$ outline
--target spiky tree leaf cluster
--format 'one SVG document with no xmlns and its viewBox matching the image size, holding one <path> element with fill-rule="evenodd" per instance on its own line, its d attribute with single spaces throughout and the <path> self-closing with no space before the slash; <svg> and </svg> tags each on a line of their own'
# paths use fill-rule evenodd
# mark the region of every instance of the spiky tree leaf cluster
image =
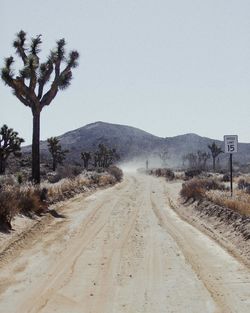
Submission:
<svg viewBox="0 0 250 313">
<path fill-rule="evenodd" d="M 72 69 L 78 66 L 79 53 L 75 50 L 66 55 L 65 48 L 66 43 L 64 39 L 61 39 L 56 42 L 56 48 L 50 54 L 45 62 L 40 62 L 39 53 L 41 51 L 40 46 L 42 42 L 41 35 L 34 37 L 28 42 L 26 33 L 21 30 L 17 35 L 13 43 L 13 46 L 18 56 L 22 59 L 23 66 L 16 75 L 13 68 L 14 58 L 11 56 L 5 59 L 5 64 L 1 71 L 1 79 L 12 89 L 14 94 L 23 104 L 31 109 L 33 116 L 33 130 L 32 153 L 32 178 L 36 183 L 40 183 L 40 148 L 39 144 L 40 136 L 40 114 L 43 108 L 49 105 L 56 96 L 59 90 L 64 90 L 69 86 L 72 79 Z"/>
<path fill-rule="evenodd" d="M 47 139 L 48 147 L 50 153 L 52 157 L 52 167 L 53 171 L 55 171 L 57 167 L 58 164 L 62 164 L 66 157 L 66 154 L 70 151 L 66 150 L 62 150 L 62 148 L 59 142 L 61 141 L 56 137 L 51 137 Z"/>
<path fill-rule="evenodd" d="M 213 142 L 212 145 L 208 145 L 209 150 L 210 149 L 213 160 L 213 170 L 215 171 L 216 158 L 217 158 L 219 154 L 223 153 L 223 149 L 222 151 L 221 147 L 217 146 L 215 142 Z"/>
<path fill-rule="evenodd" d="M 6 162 L 9 156 L 12 154 L 17 157 L 21 157 L 21 145 L 24 141 L 24 139 L 20 137 L 18 137 L 18 132 L 15 131 L 11 128 L 7 128 L 9 127 L 5 124 L 1 127 L 0 132 L 0 174 L 4 174 L 5 172 L 6 166 Z"/>
</svg>

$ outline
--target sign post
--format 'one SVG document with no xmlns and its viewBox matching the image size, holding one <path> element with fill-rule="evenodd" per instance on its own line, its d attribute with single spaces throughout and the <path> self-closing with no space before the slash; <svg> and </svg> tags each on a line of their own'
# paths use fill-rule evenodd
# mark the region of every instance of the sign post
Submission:
<svg viewBox="0 0 250 313">
<path fill-rule="evenodd" d="M 231 198 L 233 195 L 233 171 L 232 160 L 232 156 L 233 154 L 238 152 L 238 136 L 236 135 L 225 135 L 224 137 L 225 153 L 231 154 L 230 155 L 230 182 Z"/>
</svg>

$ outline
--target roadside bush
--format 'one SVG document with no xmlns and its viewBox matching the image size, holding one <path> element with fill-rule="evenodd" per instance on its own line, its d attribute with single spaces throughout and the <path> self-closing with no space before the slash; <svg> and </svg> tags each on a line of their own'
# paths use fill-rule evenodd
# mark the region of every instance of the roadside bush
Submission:
<svg viewBox="0 0 250 313">
<path fill-rule="evenodd" d="M 31 186 L 28 186 L 23 189 L 20 189 L 19 194 L 18 201 L 18 205 L 20 212 L 21 213 L 27 216 L 32 217 L 33 214 L 40 214 L 42 210 L 41 192 L 39 188 Z"/>
<path fill-rule="evenodd" d="M 64 165 L 66 166 L 62 166 L 58 167 L 57 171 L 55 175 L 51 175 L 52 183 L 57 182 L 64 178 L 73 178 L 81 174 L 82 170 L 82 168 L 78 166 L 68 165 Z"/>
<path fill-rule="evenodd" d="M 123 173 L 121 169 L 115 166 L 110 166 L 108 169 L 108 173 L 114 176 L 117 181 L 119 182 L 121 181 L 123 177 Z"/>
<path fill-rule="evenodd" d="M 116 181 L 116 180 L 113 175 L 107 174 L 105 175 L 101 175 L 99 178 L 99 180 L 98 185 L 101 186 L 105 186 L 110 184 L 114 184 Z"/>
<path fill-rule="evenodd" d="M 186 171 L 185 172 L 185 178 L 187 179 L 191 179 L 195 177 L 200 175 L 202 172 L 200 169 L 191 169 Z"/>
<path fill-rule="evenodd" d="M 243 190 L 249 194 L 250 194 L 250 182 L 249 182 L 245 179 L 241 178 L 243 179 L 239 179 L 238 184 L 238 188 L 241 190 Z"/>
<path fill-rule="evenodd" d="M 205 191 L 198 180 L 193 180 L 186 183 L 182 184 L 182 188 L 180 192 L 180 195 L 187 201 L 191 200 L 195 201 L 199 201 L 203 199 L 205 196 Z"/>
<path fill-rule="evenodd" d="M 233 198 L 227 193 L 220 191 L 216 190 L 218 191 L 211 191 L 207 193 L 207 199 L 211 201 L 220 206 L 231 209 L 236 212 L 240 213 L 242 215 L 250 216 L 250 195 L 241 190 L 236 191 Z"/>
<path fill-rule="evenodd" d="M 159 177 L 165 177 L 167 181 L 168 180 L 173 180 L 175 178 L 175 174 L 174 173 L 171 169 L 165 168 L 156 168 L 158 169 L 153 169 L 149 171 L 149 174 L 152 175 Z"/>
<path fill-rule="evenodd" d="M 16 184 L 16 180 L 14 175 L 1 175 L 0 178 L 0 185 L 5 186 L 15 186 Z"/>
<path fill-rule="evenodd" d="M 225 189 L 224 185 L 220 184 L 216 180 L 212 179 L 201 179 L 193 178 L 193 179 L 183 184 L 180 193 L 180 195 L 188 201 L 191 199 L 194 201 L 199 201 L 203 200 L 206 196 L 206 191 L 213 190 L 223 190 Z"/>
<path fill-rule="evenodd" d="M 229 182 L 230 180 L 230 175 L 228 174 L 224 174 L 222 178 L 222 182 Z"/>
<path fill-rule="evenodd" d="M 166 180 L 171 180 L 175 179 L 175 175 L 173 171 L 169 169 L 166 169 L 165 175 L 164 175 L 166 178 Z"/>
<path fill-rule="evenodd" d="M 12 229 L 11 224 L 13 217 L 17 214 L 19 210 L 16 204 L 17 200 L 17 189 L 10 186 L 0 187 L 0 225 L 3 230 L 8 231 Z"/>
</svg>

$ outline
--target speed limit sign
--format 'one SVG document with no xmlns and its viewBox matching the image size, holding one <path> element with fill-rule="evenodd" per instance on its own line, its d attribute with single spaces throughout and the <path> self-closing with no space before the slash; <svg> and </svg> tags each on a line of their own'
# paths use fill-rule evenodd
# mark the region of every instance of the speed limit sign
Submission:
<svg viewBox="0 0 250 313">
<path fill-rule="evenodd" d="M 231 153 L 229 154 L 237 153 L 238 151 L 238 136 L 236 135 L 225 135 L 224 138 L 225 149 L 225 153 Z"/>
</svg>

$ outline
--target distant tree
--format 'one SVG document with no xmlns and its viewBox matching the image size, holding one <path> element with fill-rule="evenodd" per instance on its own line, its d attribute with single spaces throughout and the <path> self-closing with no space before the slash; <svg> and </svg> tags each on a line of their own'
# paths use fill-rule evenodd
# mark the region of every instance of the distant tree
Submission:
<svg viewBox="0 0 250 313">
<path fill-rule="evenodd" d="M 213 171 L 215 171 L 215 169 L 216 159 L 219 154 L 223 153 L 222 149 L 218 146 L 217 146 L 215 142 L 213 142 L 212 145 L 208 145 L 209 150 L 210 149 L 213 160 Z"/>
<path fill-rule="evenodd" d="M 197 155 L 194 153 L 190 153 L 186 154 L 183 158 L 185 160 L 187 160 L 189 165 L 188 164 L 189 168 L 196 168 L 197 166 Z"/>
<path fill-rule="evenodd" d="M 195 153 L 191 153 L 187 154 L 182 157 L 183 163 L 183 165 L 185 161 L 188 161 L 189 167 L 189 168 L 193 169 L 197 169 L 204 170 L 206 169 L 207 160 L 210 158 L 210 154 L 209 153 L 199 150 Z"/>
<path fill-rule="evenodd" d="M 89 163 L 89 162 L 91 159 L 91 153 L 89 152 L 82 152 L 81 155 L 81 157 L 84 163 L 84 168 L 87 169 L 88 169 Z"/>
<path fill-rule="evenodd" d="M 0 130 L 0 174 L 4 174 L 5 172 L 6 166 L 6 162 L 9 156 L 12 154 L 17 157 L 21 157 L 21 145 L 24 141 L 25 140 L 19 137 L 18 136 L 18 132 L 15 132 L 12 128 L 8 128 L 8 126 L 7 125 L 3 125 Z"/>
<path fill-rule="evenodd" d="M 57 43 L 56 49 L 51 52 L 49 57 L 44 63 L 40 63 L 40 59 L 38 55 L 40 51 L 41 35 L 31 38 L 31 42 L 27 46 L 26 33 L 21 30 L 14 41 L 13 44 L 17 54 L 21 59 L 23 66 L 16 77 L 12 68 L 15 59 L 11 56 L 5 59 L 5 65 L 1 71 L 1 78 L 13 91 L 14 95 L 26 106 L 30 108 L 33 116 L 33 128 L 32 151 L 32 178 L 35 183 L 40 183 L 40 116 L 42 109 L 50 104 L 57 94 L 59 90 L 64 90 L 69 86 L 72 78 L 72 69 L 78 65 L 77 61 L 79 57 L 78 51 L 71 51 L 68 57 L 65 56 L 65 39 L 60 39 Z M 51 86 L 45 91 L 45 85 L 51 81 Z M 63 69 L 62 68 L 63 63 L 66 63 Z M 52 79 L 52 74 L 54 75 Z"/>
<path fill-rule="evenodd" d="M 99 144 L 98 146 L 98 150 L 94 153 L 94 163 L 95 167 L 100 167 L 107 168 L 117 160 L 119 160 L 120 157 L 119 156 L 115 149 L 110 149 L 103 144 Z"/>
<path fill-rule="evenodd" d="M 158 155 L 159 157 L 162 162 L 162 166 L 165 167 L 167 166 L 167 161 L 169 158 L 169 152 L 166 150 L 164 150 L 160 152 L 159 153 Z"/>
<path fill-rule="evenodd" d="M 62 148 L 57 137 L 52 137 L 47 139 L 49 152 L 51 153 L 52 159 L 52 167 L 53 171 L 55 171 L 57 167 L 58 164 L 62 164 L 66 157 L 66 154 L 70 151 L 66 150 L 62 150 Z"/>
<path fill-rule="evenodd" d="M 210 159 L 210 155 L 209 153 L 198 150 L 197 153 L 197 162 L 198 160 L 197 168 L 202 170 L 206 170 L 206 168 L 207 160 Z"/>
</svg>

